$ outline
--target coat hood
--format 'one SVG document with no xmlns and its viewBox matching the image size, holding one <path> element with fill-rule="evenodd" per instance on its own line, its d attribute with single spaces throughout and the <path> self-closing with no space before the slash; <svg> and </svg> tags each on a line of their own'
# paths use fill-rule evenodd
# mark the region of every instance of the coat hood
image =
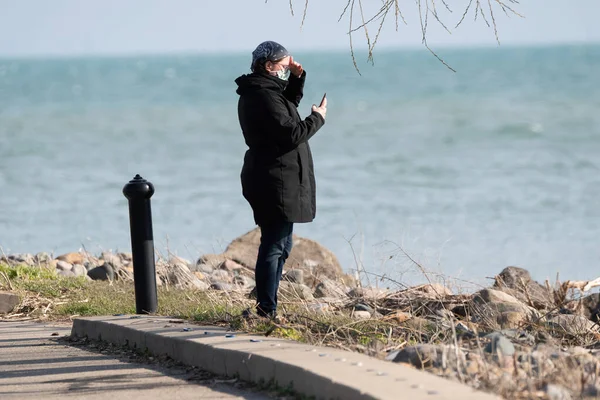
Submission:
<svg viewBox="0 0 600 400">
<path fill-rule="evenodd" d="M 238 86 L 236 92 L 239 96 L 249 92 L 264 89 L 283 92 L 287 86 L 288 82 L 273 76 L 255 73 L 242 75 L 235 80 L 235 82 Z"/>
</svg>

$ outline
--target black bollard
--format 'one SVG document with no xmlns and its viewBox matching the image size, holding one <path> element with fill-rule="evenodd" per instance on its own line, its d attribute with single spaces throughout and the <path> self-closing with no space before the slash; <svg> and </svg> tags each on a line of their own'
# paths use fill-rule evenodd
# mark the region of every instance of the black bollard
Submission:
<svg viewBox="0 0 600 400">
<path fill-rule="evenodd" d="M 155 265 L 150 197 L 154 194 L 154 186 L 137 174 L 131 181 L 124 186 L 123 193 L 129 202 L 130 227 L 133 262 L 136 309 L 136 314 L 148 314 L 157 312 L 157 295 Z"/>
</svg>

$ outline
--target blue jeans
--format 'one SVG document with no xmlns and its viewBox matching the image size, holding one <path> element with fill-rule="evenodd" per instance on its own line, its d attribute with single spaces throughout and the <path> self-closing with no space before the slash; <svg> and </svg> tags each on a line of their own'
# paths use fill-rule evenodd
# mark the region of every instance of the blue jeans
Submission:
<svg viewBox="0 0 600 400">
<path fill-rule="evenodd" d="M 257 306 L 257 314 L 264 316 L 274 315 L 277 307 L 277 293 L 282 274 L 283 267 L 292 249 L 292 241 L 293 223 L 281 221 L 260 225 L 261 231 L 261 240 L 259 248 L 255 271 L 256 289 L 258 305 Z"/>
</svg>

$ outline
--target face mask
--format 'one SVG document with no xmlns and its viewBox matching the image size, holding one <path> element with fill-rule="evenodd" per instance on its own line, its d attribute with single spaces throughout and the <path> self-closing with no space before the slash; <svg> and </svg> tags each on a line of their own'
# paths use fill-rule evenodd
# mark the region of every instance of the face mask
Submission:
<svg viewBox="0 0 600 400">
<path fill-rule="evenodd" d="M 287 81 L 289 78 L 291 73 L 289 67 L 285 67 L 282 69 L 278 70 L 274 72 L 276 77 L 277 76 L 280 79 Z"/>
</svg>

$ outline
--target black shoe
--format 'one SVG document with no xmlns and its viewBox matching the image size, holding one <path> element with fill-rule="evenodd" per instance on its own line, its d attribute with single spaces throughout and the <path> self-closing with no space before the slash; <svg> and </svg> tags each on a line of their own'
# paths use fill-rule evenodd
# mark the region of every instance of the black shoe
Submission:
<svg viewBox="0 0 600 400">
<path fill-rule="evenodd" d="M 249 308 L 245 309 L 244 309 L 241 314 L 241 318 L 247 320 L 253 320 L 258 318 L 257 314 L 253 312 L 253 310 Z"/>
<path fill-rule="evenodd" d="M 267 312 L 266 312 L 259 308 L 257 308 L 257 315 L 261 317 L 270 319 L 271 320 L 275 319 L 277 316 L 277 314 L 275 310 L 274 310 Z"/>
</svg>

